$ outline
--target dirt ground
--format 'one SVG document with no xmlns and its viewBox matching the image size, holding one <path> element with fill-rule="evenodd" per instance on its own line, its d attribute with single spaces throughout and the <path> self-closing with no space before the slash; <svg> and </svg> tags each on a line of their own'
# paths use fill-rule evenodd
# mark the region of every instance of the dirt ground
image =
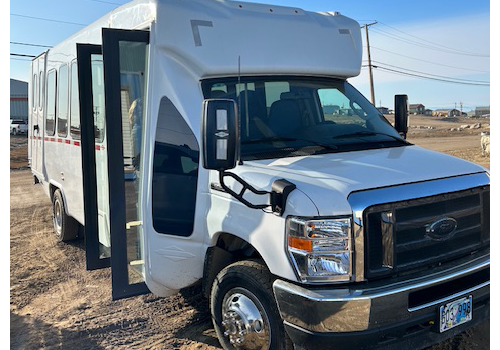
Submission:
<svg viewBox="0 0 500 350">
<path fill-rule="evenodd" d="M 39 186 L 33 186 L 31 174 L 27 167 L 27 137 L 11 136 L 10 202 L 11 206 L 10 236 L 11 270 L 10 283 L 11 349 L 178 349 L 182 350 L 201 349 L 209 350 L 220 349 L 212 324 L 206 300 L 201 297 L 199 286 L 191 287 L 169 298 L 160 298 L 150 294 L 118 301 L 111 301 L 111 281 L 110 270 L 86 271 L 83 240 L 70 244 L 57 243 L 53 232 L 51 218 L 51 203 Z M 489 125 L 473 131 L 449 132 L 444 129 L 455 127 L 445 122 L 430 124 L 437 121 L 412 117 L 412 124 L 433 126 L 437 129 L 411 129 L 409 140 L 414 143 L 465 158 L 489 167 L 489 158 L 481 155 L 479 132 L 489 130 Z M 489 349 L 489 320 L 472 329 L 428 350 Z M 467 124 L 460 122 L 452 124 Z"/>
</svg>

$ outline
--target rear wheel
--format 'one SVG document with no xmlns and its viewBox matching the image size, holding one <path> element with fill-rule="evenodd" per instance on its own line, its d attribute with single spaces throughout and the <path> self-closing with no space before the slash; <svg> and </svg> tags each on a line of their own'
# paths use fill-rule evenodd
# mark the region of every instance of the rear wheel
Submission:
<svg viewBox="0 0 500 350">
<path fill-rule="evenodd" d="M 253 260 L 246 260 L 234 263 L 223 269 L 218 275 L 213 284 L 211 294 L 211 312 L 215 329 L 222 347 L 226 350 L 290 350 L 294 348 L 285 330 L 272 291 L 273 276 L 261 261 Z"/>
<path fill-rule="evenodd" d="M 14 128 L 13 130 L 13 134 L 16 135 L 17 135 L 18 131 L 17 132 L 17 128 Z"/>
<path fill-rule="evenodd" d="M 71 217 L 66 214 L 66 212 L 62 195 L 59 189 L 54 192 L 53 199 L 53 219 L 54 229 L 56 236 L 59 241 L 64 242 L 70 241 L 76 239 L 78 235 L 78 222 Z"/>
</svg>

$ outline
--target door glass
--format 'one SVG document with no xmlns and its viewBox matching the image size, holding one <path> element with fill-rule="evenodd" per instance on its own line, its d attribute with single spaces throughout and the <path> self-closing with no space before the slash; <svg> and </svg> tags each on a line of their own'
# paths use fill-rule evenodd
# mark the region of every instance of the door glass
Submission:
<svg viewBox="0 0 500 350">
<path fill-rule="evenodd" d="M 111 253 L 111 241 L 109 227 L 109 199 L 108 178 L 105 119 L 105 102 L 104 79 L 103 60 L 101 54 L 91 54 L 91 61 L 92 87 L 93 107 L 94 133 L 96 173 L 98 216 L 98 223 L 99 251 L 100 258 L 110 257 Z"/>
<path fill-rule="evenodd" d="M 140 208 L 140 192 L 142 177 L 142 142 L 144 129 L 143 124 L 144 120 L 146 91 L 145 86 L 145 81 L 147 74 L 147 68 L 149 46 L 146 42 L 119 41 L 121 111 L 122 119 L 124 169 L 125 183 L 126 217 L 127 260 L 129 284 L 144 282 L 142 215 Z"/>
</svg>

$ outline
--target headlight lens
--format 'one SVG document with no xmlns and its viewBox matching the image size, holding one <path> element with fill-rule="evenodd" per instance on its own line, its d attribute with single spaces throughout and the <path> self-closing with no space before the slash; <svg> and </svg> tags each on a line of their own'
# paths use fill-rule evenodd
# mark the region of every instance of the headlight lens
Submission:
<svg viewBox="0 0 500 350">
<path fill-rule="evenodd" d="M 286 224 L 287 244 L 288 253 L 293 263 L 302 282 L 319 283 L 337 281 L 350 281 L 352 274 L 352 267 L 351 218 L 349 217 L 330 219 L 311 219 L 296 217 L 289 217 Z"/>
</svg>

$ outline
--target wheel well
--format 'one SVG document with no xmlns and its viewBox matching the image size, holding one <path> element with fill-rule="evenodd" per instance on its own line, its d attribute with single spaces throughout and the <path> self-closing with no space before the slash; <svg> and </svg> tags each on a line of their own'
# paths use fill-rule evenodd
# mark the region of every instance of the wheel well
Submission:
<svg viewBox="0 0 500 350">
<path fill-rule="evenodd" d="M 261 255 L 258 252 L 251 244 L 241 238 L 229 233 L 221 233 L 218 238 L 215 246 L 208 248 L 205 257 L 202 285 L 202 293 L 208 298 L 210 295 L 212 284 L 218 273 L 228 265 L 237 261 L 249 259 L 262 259 Z"/>
<path fill-rule="evenodd" d="M 50 197 L 51 201 L 53 201 L 53 197 L 56 190 L 58 190 L 58 187 L 54 186 L 53 184 L 49 184 L 49 189 Z"/>
<path fill-rule="evenodd" d="M 218 238 L 216 246 L 240 258 L 236 260 L 240 260 L 254 258 L 261 258 L 261 257 L 257 250 L 249 243 L 241 238 L 229 233 L 221 233 Z"/>
</svg>

